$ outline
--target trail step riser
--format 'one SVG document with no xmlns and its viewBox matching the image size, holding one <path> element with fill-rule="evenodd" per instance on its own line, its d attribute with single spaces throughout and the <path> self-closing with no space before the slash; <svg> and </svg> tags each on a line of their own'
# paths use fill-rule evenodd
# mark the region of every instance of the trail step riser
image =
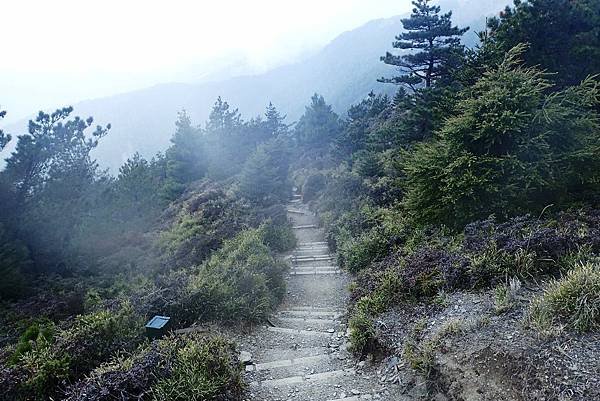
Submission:
<svg viewBox="0 0 600 401">
<path fill-rule="evenodd" d="M 304 366 L 306 365 L 324 362 L 328 362 L 332 359 L 330 355 L 321 354 L 321 355 L 303 357 L 291 359 L 272 361 L 271 362 L 259 363 L 254 365 L 250 365 L 246 367 L 246 371 L 262 371 L 271 369 L 291 367 L 300 365 Z"/>
<path fill-rule="evenodd" d="M 267 330 L 272 332 L 288 334 L 297 335 L 311 336 L 316 337 L 332 337 L 335 333 L 324 332 L 320 331 L 305 330 L 285 328 L 279 327 L 267 327 Z"/>
<path fill-rule="evenodd" d="M 355 370 L 351 369 L 342 370 L 319 373 L 311 375 L 301 376 L 294 376 L 280 379 L 266 380 L 259 382 L 252 382 L 251 384 L 255 386 L 274 387 L 297 384 L 304 383 L 314 383 L 335 378 L 342 377 L 350 376 L 355 374 Z"/>
</svg>

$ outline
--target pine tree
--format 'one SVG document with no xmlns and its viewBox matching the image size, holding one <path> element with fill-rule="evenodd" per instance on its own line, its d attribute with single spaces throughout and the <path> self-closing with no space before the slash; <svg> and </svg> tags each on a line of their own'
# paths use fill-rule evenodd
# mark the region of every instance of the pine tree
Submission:
<svg viewBox="0 0 600 401">
<path fill-rule="evenodd" d="M 5 134 L 0 128 L 0 151 L 4 150 L 3 149 L 11 139 L 11 137 L 9 134 Z M 0 110 L 0 119 L 2 119 L 6 116 L 6 111 L 4 111 Z"/>
<path fill-rule="evenodd" d="M 265 119 L 264 124 L 267 130 L 271 137 L 275 137 L 281 134 L 286 134 L 288 127 L 284 122 L 287 115 L 281 115 L 274 105 L 270 102 L 266 109 L 265 115 Z"/>
<path fill-rule="evenodd" d="M 315 146 L 315 148 L 322 147 L 321 150 L 327 150 L 326 146 L 330 144 L 340 133 L 342 126 L 338 115 L 333 111 L 332 106 L 327 104 L 323 96 L 315 93 L 312 97 L 310 106 L 307 106 L 304 114 L 297 123 L 295 131 L 295 135 L 297 139 L 301 144 Z"/>
<path fill-rule="evenodd" d="M 530 45 L 523 56 L 526 63 L 532 66 L 539 66 L 543 69 L 556 75 L 552 79 L 559 88 L 578 84 L 588 76 L 600 72 L 600 2 L 596 0 L 532 0 L 522 1 L 516 0 L 513 7 L 507 7 L 498 17 L 490 20 L 488 26 L 491 30 L 490 41 L 498 47 L 498 51 L 503 54 L 519 43 L 526 43 Z"/>
<path fill-rule="evenodd" d="M 171 139 L 172 145 L 168 150 L 166 154 L 167 158 L 167 164 L 168 190 L 173 196 L 177 196 L 185 189 L 185 185 L 202 177 L 206 174 L 206 164 L 204 146 L 200 129 L 193 127 L 190 119 L 185 110 L 178 114 L 178 119 L 175 124 L 177 128 L 175 133 Z M 171 195 L 167 197 L 172 199 Z"/>
<path fill-rule="evenodd" d="M 449 68 L 456 56 L 463 48 L 460 42 L 460 38 L 469 28 L 460 28 L 453 26 L 451 20 L 452 12 L 440 15 L 441 7 L 430 5 L 431 0 L 417 0 L 412 2 L 415 7 L 410 18 L 401 20 L 406 31 L 398 36 L 393 44 L 394 49 L 409 50 L 415 50 L 419 52 L 402 55 L 394 55 L 389 52 L 381 58 L 384 63 L 399 67 L 402 75 L 391 78 L 380 78 L 379 82 L 409 85 L 413 90 L 417 85 L 424 84 L 428 88 L 447 75 Z"/>
</svg>

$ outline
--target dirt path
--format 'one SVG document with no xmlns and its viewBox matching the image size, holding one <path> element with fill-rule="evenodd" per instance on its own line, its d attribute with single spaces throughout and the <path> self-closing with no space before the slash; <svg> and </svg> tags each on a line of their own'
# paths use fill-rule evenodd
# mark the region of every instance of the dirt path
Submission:
<svg viewBox="0 0 600 401">
<path fill-rule="evenodd" d="M 249 400 L 301 400 L 312 401 L 343 400 L 347 401 L 377 399 L 384 400 L 404 400 L 397 388 L 380 382 L 375 371 L 364 363 L 358 363 L 347 351 L 346 321 L 345 316 L 349 278 L 337 266 L 324 239 L 322 230 L 316 227 L 317 218 L 297 199 L 289 205 L 288 214 L 293 223 L 299 245 L 289 257 L 293 265 L 288 278 L 288 294 L 281 308 L 271 319 L 273 326 L 264 326 L 242 341 L 240 348 L 251 353 L 253 365 L 247 366 L 247 378 L 250 383 Z"/>
</svg>

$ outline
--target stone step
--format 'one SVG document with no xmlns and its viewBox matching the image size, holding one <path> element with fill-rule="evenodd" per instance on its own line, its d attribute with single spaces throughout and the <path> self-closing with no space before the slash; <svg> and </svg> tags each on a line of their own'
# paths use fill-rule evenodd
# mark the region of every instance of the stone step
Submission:
<svg viewBox="0 0 600 401">
<path fill-rule="evenodd" d="M 337 269 L 339 270 L 316 270 L 296 271 L 292 271 L 290 272 L 290 276 L 307 276 L 316 275 L 314 276 L 321 275 L 339 275 L 341 274 L 341 270 Z"/>
<path fill-rule="evenodd" d="M 309 224 L 307 225 L 299 225 L 291 227 L 294 229 L 315 229 L 319 228 L 315 225 L 313 224 Z"/>
<path fill-rule="evenodd" d="M 392 401 L 413 401 L 415 400 L 402 394 L 395 388 L 390 388 L 379 383 L 376 377 L 359 373 L 352 368 L 345 368 L 312 374 L 290 376 L 282 378 L 251 381 L 250 389 L 255 395 L 255 399 L 260 400 L 328 401 L 356 401 L 369 400 Z"/>
<path fill-rule="evenodd" d="M 298 256 L 292 257 L 292 261 L 295 262 L 302 262 L 328 260 L 333 260 L 335 256 L 329 255 L 313 255 L 309 256 Z"/>
<path fill-rule="evenodd" d="M 319 324 L 326 325 L 328 324 L 332 326 L 335 325 L 340 324 L 340 321 L 332 319 L 322 318 L 316 318 L 294 317 L 277 317 L 277 320 L 280 321 L 293 323 L 298 322 L 303 322 L 311 324 Z"/>
<path fill-rule="evenodd" d="M 327 400 L 328 401 L 357 401 L 368 400 L 372 400 L 374 399 L 373 395 L 369 394 L 364 394 L 366 395 L 359 395 L 333 399 Z"/>
<path fill-rule="evenodd" d="M 318 355 L 309 356 L 287 359 L 277 360 L 266 362 L 264 362 L 246 366 L 246 371 L 249 372 L 255 371 L 268 370 L 280 368 L 285 368 L 297 366 L 306 367 L 315 364 L 320 364 L 325 363 L 329 364 L 333 358 L 331 354 L 320 354 Z"/>
<path fill-rule="evenodd" d="M 324 241 L 315 241 L 313 242 L 302 242 L 297 244 L 298 247 L 304 247 L 323 246 L 328 246 L 328 243 Z"/>
<path fill-rule="evenodd" d="M 291 310 L 283 310 L 278 313 L 278 316 L 282 316 L 286 317 L 288 316 L 292 316 L 300 318 L 308 318 L 313 319 L 317 318 L 328 319 L 336 319 L 342 316 L 344 313 L 333 311 L 313 311 Z"/>
<path fill-rule="evenodd" d="M 276 388 L 284 386 L 309 383 L 317 383 L 321 381 L 330 381 L 328 380 L 344 377 L 352 377 L 356 373 L 354 369 L 348 368 L 349 369 L 344 369 L 312 374 L 292 376 L 278 379 L 274 379 L 252 382 L 251 385 L 255 386 Z"/>
<path fill-rule="evenodd" d="M 312 261 L 309 265 L 309 263 L 295 265 L 291 267 L 291 271 L 295 271 L 314 270 L 316 269 L 321 270 L 341 270 L 338 266 L 326 263 L 326 261 Z"/>
<path fill-rule="evenodd" d="M 324 256 L 330 256 L 331 254 L 328 247 L 322 247 L 324 248 L 304 249 L 296 250 L 293 252 L 293 256 L 300 257 Z"/>
<path fill-rule="evenodd" d="M 294 317 L 279 317 L 274 320 L 273 323 L 280 327 L 304 330 L 322 331 L 326 331 L 333 328 L 336 332 L 341 332 L 346 330 L 341 321 L 329 319 L 309 319 Z"/>
<path fill-rule="evenodd" d="M 294 307 L 289 307 L 284 310 L 289 311 L 297 311 L 316 312 L 340 313 L 342 310 L 329 307 L 304 306 L 303 306 L 292 306 Z"/>
<path fill-rule="evenodd" d="M 281 333 L 292 335 L 297 335 L 313 337 L 333 338 L 335 336 L 337 337 L 335 330 L 332 332 L 328 331 L 308 330 L 297 329 L 293 328 L 275 327 L 267 327 L 267 330 L 272 332 Z"/>
</svg>

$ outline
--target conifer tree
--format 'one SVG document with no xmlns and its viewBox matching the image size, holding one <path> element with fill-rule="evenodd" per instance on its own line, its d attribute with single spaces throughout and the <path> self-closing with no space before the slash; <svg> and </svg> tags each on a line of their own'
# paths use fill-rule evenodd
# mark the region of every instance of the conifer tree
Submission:
<svg viewBox="0 0 600 401">
<path fill-rule="evenodd" d="M 9 134 L 5 134 L 0 128 L 0 151 L 2 151 L 2 150 L 11 139 L 11 137 Z M 4 118 L 6 114 L 6 111 L 4 111 L 0 110 L 0 119 Z"/>
<path fill-rule="evenodd" d="M 384 63 L 399 67 L 401 75 L 396 77 L 379 79 L 379 82 L 409 85 L 413 90 L 418 85 L 423 84 L 428 88 L 447 74 L 448 68 L 457 54 L 463 49 L 459 38 L 470 28 L 460 28 L 453 26 L 451 20 L 452 12 L 440 15 L 441 8 L 430 4 L 431 0 L 417 0 L 412 2 L 415 7 L 410 18 L 401 20 L 406 31 L 396 37 L 393 47 L 402 50 L 416 50 L 417 52 L 401 55 L 395 55 L 389 52 L 381 58 Z"/>
<path fill-rule="evenodd" d="M 275 106 L 270 102 L 266 109 L 265 116 L 265 120 L 264 124 L 270 136 L 274 137 L 287 132 L 288 126 L 284 122 L 286 115 L 281 115 Z"/>
<path fill-rule="evenodd" d="M 333 110 L 331 105 L 327 104 L 323 96 L 315 93 L 311 99 L 311 104 L 307 106 L 305 112 L 298 122 L 295 128 L 295 135 L 298 141 L 304 145 L 311 145 L 317 148 L 321 145 L 324 150 L 339 134 L 342 127 L 339 117 Z"/>
<path fill-rule="evenodd" d="M 167 152 L 167 165 L 168 187 L 174 196 L 178 196 L 180 192 L 184 190 L 186 184 L 199 179 L 205 175 L 206 171 L 206 165 L 204 145 L 202 141 L 202 134 L 199 128 L 193 127 L 189 116 L 185 110 L 179 113 L 176 123 L 177 130 L 171 139 L 172 145 Z"/>
</svg>

